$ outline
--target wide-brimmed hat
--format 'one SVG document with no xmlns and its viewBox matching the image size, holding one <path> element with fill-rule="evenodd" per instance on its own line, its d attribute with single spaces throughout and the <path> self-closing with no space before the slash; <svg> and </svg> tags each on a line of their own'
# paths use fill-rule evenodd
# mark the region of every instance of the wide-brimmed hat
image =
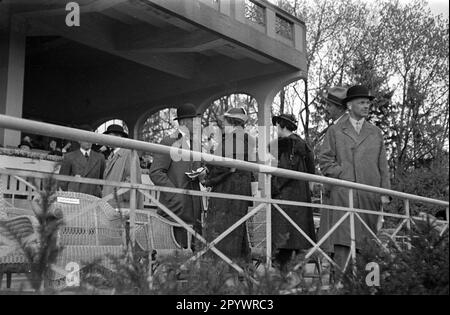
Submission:
<svg viewBox="0 0 450 315">
<path fill-rule="evenodd" d="M 244 108 L 238 107 L 240 108 L 231 108 L 225 112 L 223 116 L 226 118 L 231 118 L 240 120 L 245 123 L 248 121 L 248 116 L 246 111 Z"/>
<path fill-rule="evenodd" d="M 324 98 L 325 101 L 339 107 L 344 107 L 345 105 L 344 101 L 347 96 L 347 89 L 343 87 L 329 87 L 327 91 L 326 95 Z"/>
<path fill-rule="evenodd" d="M 278 123 L 276 122 L 283 121 L 288 122 L 293 128 L 293 130 L 295 130 L 299 127 L 297 125 L 297 121 L 294 116 L 295 115 L 289 114 L 280 114 L 282 115 L 272 117 L 272 122 L 274 126 Z"/>
<path fill-rule="evenodd" d="M 367 98 L 372 101 L 375 97 L 371 95 L 371 94 L 368 88 L 364 86 L 360 85 L 350 87 L 347 91 L 347 95 L 344 101 L 346 103 L 356 98 Z"/>
<path fill-rule="evenodd" d="M 196 110 L 196 108 L 193 104 L 189 103 L 186 103 L 177 108 L 177 117 L 173 119 L 175 120 L 179 120 L 185 118 L 191 118 L 198 117 L 199 115 Z"/>
<path fill-rule="evenodd" d="M 113 125 L 108 126 L 107 130 L 103 133 L 107 135 L 113 133 L 114 133 L 122 135 L 122 137 L 128 138 L 128 134 L 125 132 L 123 127 L 119 125 L 115 124 L 111 124 Z"/>
</svg>

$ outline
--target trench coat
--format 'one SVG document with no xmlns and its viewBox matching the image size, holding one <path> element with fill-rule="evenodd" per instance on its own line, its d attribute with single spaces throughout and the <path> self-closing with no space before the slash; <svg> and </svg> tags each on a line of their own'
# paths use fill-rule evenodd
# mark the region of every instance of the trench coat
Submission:
<svg viewBox="0 0 450 315">
<path fill-rule="evenodd" d="M 198 178 L 190 179 L 185 173 L 195 170 L 202 166 L 201 161 L 194 161 L 190 159 L 186 161 L 183 159 L 176 161 L 168 155 L 162 154 L 155 154 L 150 170 L 150 178 L 155 185 L 160 186 L 200 191 L 200 187 Z M 192 225 L 195 231 L 200 234 L 202 233 L 202 226 L 201 217 L 203 210 L 203 205 L 201 197 L 169 192 L 160 192 L 159 201 L 187 224 Z M 185 141 L 181 134 L 177 132 L 163 139 L 160 144 L 180 148 L 188 148 L 187 144 L 181 141 Z M 185 233 L 185 229 L 175 229 L 176 239 L 184 245 L 186 244 Z M 173 220 L 160 209 L 158 209 L 158 214 L 170 220 Z"/>
<path fill-rule="evenodd" d="M 307 143 L 296 134 L 292 134 L 288 137 L 284 137 L 277 140 L 278 144 L 278 167 L 295 171 L 315 174 L 314 157 L 313 152 Z M 282 214 L 276 209 L 272 209 L 272 241 L 274 249 L 304 250 L 312 246 Z M 311 195 L 308 181 L 304 181 L 278 177 L 272 177 L 272 198 L 277 199 L 311 203 Z M 279 205 L 293 221 L 315 242 L 315 232 L 313 218 L 313 212 L 311 208 L 307 207 Z"/>
<path fill-rule="evenodd" d="M 123 182 L 130 182 L 130 170 L 132 150 L 122 148 L 115 153 L 110 155 L 107 161 L 104 175 L 104 179 L 108 181 Z M 130 205 L 130 192 L 128 192 L 118 196 L 117 200 L 114 198 L 108 201 L 113 208 L 128 208 Z M 141 171 L 138 159 L 136 160 L 136 176 L 138 184 L 142 184 Z M 114 192 L 115 187 L 106 185 L 103 187 L 102 196 L 104 197 Z M 143 208 L 143 196 L 137 191 L 136 198 L 137 203 L 136 205 L 137 209 Z"/>
<path fill-rule="evenodd" d="M 105 167 L 105 161 L 104 156 L 92 150 L 91 151 L 88 159 L 84 156 L 80 150 L 77 150 L 66 154 L 65 153 L 59 173 L 61 175 L 76 176 L 95 179 L 103 179 Z M 101 197 L 102 193 L 102 189 L 100 185 L 96 185 L 71 182 L 60 182 L 59 187 L 65 191 L 77 192 L 96 196 L 97 197 Z"/>
<path fill-rule="evenodd" d="M 249 201 L 217 198 L 209 198 L 205 229 L 205 236 L 208 241 L 212 241 L 241 218 L 246 215 L 251 204 Z M 214 165 L 207 165 L 209 172 L 204 185 L 211 187 L 211 192 L 251 196 L 251 184 L 253 175 L 250 171 L 235 170 L 233 173 L 230 168 Z M 250 258 L 250 250 L 246 224 L 242 224 L 215 246 L 228 257 L 239 259 L 246 261 Z M 235 132 L 231 134 L 223 134 L 221 145 L 219 145 L 218 150 L 221 156 L 245 161 L 249 161 L 248 151 L 255 151 L 255 141 L 251 136 L 243 133 L 243 147 L 235 144 L 240 141 Z M 233 141 L 233 149 L 226 153 L 224 149 L 227 143 L 229 138 Z"/>
<path fill-rule="evenodd" d="M 329 128 L 320 149 L 319 158 L 319 165 L 323 175 L 334 178 L 383 188 L 390 189 L 390 183 L 388 166 L 383 136 L 380 129 L 368 122 L 364 122 L 361 131 L 357 134 L 348 117 L 341 122 Z M 354 208 L 379 211 L 381 206 L 381 195 L 355 190 L 354 195 Z M 348 217 L 330 237 L 329 247 L 324 249 L 333 253 L 334 245 L 350 246 L 350 221 Z M 329 186 L 329 196 L 325 199 L 331 205 L 349 207 L 349 189 L 332 185 L 334 186 Z M 341 211 L 327 211 L 328 218 L 321 222 L 320 230 L 322 235 L 332 227 L 345 213 Z M 355 216 L 355 226 L 356 248 L 360 250 L 365 238 L 371 237 L 370 233 Z M 376 227 L 378 219 L 378 215 L 359 214 L 372 231 L 376 233 Z"/>
</svg>

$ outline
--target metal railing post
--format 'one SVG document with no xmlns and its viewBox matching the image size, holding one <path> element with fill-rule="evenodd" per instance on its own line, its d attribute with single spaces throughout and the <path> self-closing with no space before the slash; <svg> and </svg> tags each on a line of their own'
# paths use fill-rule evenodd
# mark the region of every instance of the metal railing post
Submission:
<svg viewBox="0 0 450 315">
<path fill-rule="evenodd" d="M 350 214 L 350 235 L 351 241 L 350 252 L 353 265 L 353 268 L 355 268 L 356 256 L 356 246 L 355 225 L 355 213 L 352 211 Z M 353 196 L 354 194 L 353 189 L 349 189 L 349 208 L 354 211 L 354 201 Z"/>
<path fill-rule="evenodd" d="M 410 205 L 409 199 L 405 199 L 404 203 L 405 211 L 406 216 L 408 216 L 408 221 L 406 223 L 407 228 L 408 232 L 411 230 L 411 224 Z"/>
<path fill-rule="evenodd" d="M 130 188 L 130 211 L 129 215 L 130 233 L 130 238 L 131 246 L 134 246 L 135 242 L 136 225 L 135 224 L 135 211 L 137 207 L 137 188 Z M 137 151 L 133 149 L 131 154 L 130 169 L 130 183 L 133 185 L 137 184 Z"/>
<path fill-rule="evenodd" d="M 267 202 L 266 207 L 266 267 L 268 271 L 272 266 L 272 225 L 271 204 Z M 265 197 L 270 199 L 271 197 L 271 175 L 269 174 L 264 174 L 264 185 Z"/>
<path fill-rule="evenodd" d="M 405 213 L 408 218 L 406 222 L 407 232 L 408 230 L 408 236 L 410 235 L 411 227 L 411 221 L 410 208 L 410 204 L 409 199 L 405 199 L 404 204 L 405 209 Z M 410 251 L 411 247 L 411 240 L 410 240 L 407 245 L 407 246 Z"/>
<path fill-rule="evenodd" d="M 448 225 L 449 223 L 449 207 L 446 207 L 446 219 Z"/>
</svg>

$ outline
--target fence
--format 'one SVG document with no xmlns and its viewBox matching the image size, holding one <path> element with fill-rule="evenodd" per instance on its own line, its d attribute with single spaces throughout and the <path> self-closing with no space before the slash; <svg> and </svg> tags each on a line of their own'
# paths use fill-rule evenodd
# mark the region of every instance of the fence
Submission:
<svg viewBox="0 0 450 315">
<path fill-rule="evenodd" d="M 273 167 L 263 164 L 258 164 L 225 158 L 199 152 L 175 149 L 183 154 L 189 154 L 191 158 L 208 162 L 208 163 L 247 171 L 258 172 L 264 174 L 265 197 L 255 197 L 189 190 L 142 184 L 138 184 L 134 175 L 129 183 L 82 178 L 59 175 L 54 175 L 54 179 L 64 181 L 113 186 L 118 188 L 118 195 L 131 191 L 130 210 L 130 239 L 135 240 L 135 232 L 136 198 L 138 193 L 142 194 L 171 218 L 183 227 L 198 240 L 204 244 L 205 248 L 195 254 L 186 263 L 194 261 L 210 250 L 239 272 L 244 274 L 244 270 L 214 246 L 240 225 L 244 223 L 260 211 L 266 210 L 266 239 L 265 254 L 267 267 L 271 266 L 272 249 L 271 212 L 273 207 L 275 211 L 279 211 L 285 219 L 293 225 L 299 233 L 303 235 L 312 246 L 306 255 L 306 259 L 310 258 L 315 252 L 320 252 L 333 266 L 340 268 L 335 263 L 320 247 L 345 220 L 349 217 L 351 246 L 346 265 L 356 257 L 355 221 L 360 221 L 378 243 L 383 246 L 380 240 L 364 221 L 359 214 L 367 214 L 400 219 L 401 221 L 390 237 L 394 238 L 405 225 L 408 230 L 415 220 L 424 219 L 411 216 L 411 202 L 421 202 L 446 208 L 446 220 L 440 220 L 436 222 L 443 224 L 442 234 L 448 229 L 449 219 L 449 206 L 448 202 L 371 186 Z M 230 198 L 255 202 L 259 204 L 220 235 L 215 240 L 208 242 L 187 224 L 157 200 L 152 192 L 168 192 L 203 197 Z M 133 152 L 132 158 L 137 160 L 137 151 L 143 151 L 169 155 L 174 148 L 162 145 L 104 135 L 76 129 L 12 117 L 0 114 L 0 127 L 24 131 L 31 133 L 63 138 L 70 140 L 80 140 L 129 149 Z M 329 205 L 271 199 L 270 194 L 270 176 L 276 176 L 337 186 L 348 188 L 349 202 L 349 207 L 341 207 Z M 346 212 L 338 221 L 319 241 L 314 242 L 283 210 L 279 205 L 288 205 L 332 210 Z M 353 202 L 353 196 L 355 189 L 382 195 L 386 195 L 404 200 L 405 214 L 396 214 L 355 208 Z M 30 171 L 9 170 L 0 167 L 0 173 L 20 178 L 24 177 L 45 178 L 49 175 Z M 111 196 L 104 196 L 104 200 L 111 199 Z M 136 174 L 135 170 L 131 169 L 131 174 Z M 131 163 L 131 168 L 135 167 L 135 163 Z"/>
</svg>

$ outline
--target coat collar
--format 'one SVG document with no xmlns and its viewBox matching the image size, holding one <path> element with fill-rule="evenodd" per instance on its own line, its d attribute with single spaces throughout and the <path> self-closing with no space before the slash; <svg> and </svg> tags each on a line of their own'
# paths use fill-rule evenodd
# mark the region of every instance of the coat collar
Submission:
<svg viewBox="0 0 450 315">
<path fill-rule="evenodd" d="M 85 177 L 89 174 L 89 173 L 95 166 L 98 162 L 99 160 L 95 157 L 95 153 L 91 150 L 89 156 L 89 158 L 86 162 L 86 159 L 81 150 L 77 150 L 76 153 L 77 155 L 75 160 L 84 170 L 83 174 L 79 174 Z"/>
<path fill-rule="evenodd" d="M 348 116 L 342 118 L 346 120 L 344 120 L 338 125 L 342 128 L 342 132 L 348 136 L 353 139 L 356 144 L 356 146 L 358 146 L 367 139 L 368 136 L 372 134 L 372 131 L 371 124 L 366 121 L 364 123 L 358 136 L 353 126 L 350 121 L 349 117 L 351 116 L 347 115 Z"/>
<path fill-rule="evenodd" d="M 107 160 L 107 164 L 104 173 L 107 174 L 110 172 L 113 166 L 117 160 L 118 159 L 123 155 L 123 149 L 119 149 L 116 153 L 113 154 L 113 151 L 111 154 L 112 154 L 112 158 L 110 158 Z"/>
</svg>

